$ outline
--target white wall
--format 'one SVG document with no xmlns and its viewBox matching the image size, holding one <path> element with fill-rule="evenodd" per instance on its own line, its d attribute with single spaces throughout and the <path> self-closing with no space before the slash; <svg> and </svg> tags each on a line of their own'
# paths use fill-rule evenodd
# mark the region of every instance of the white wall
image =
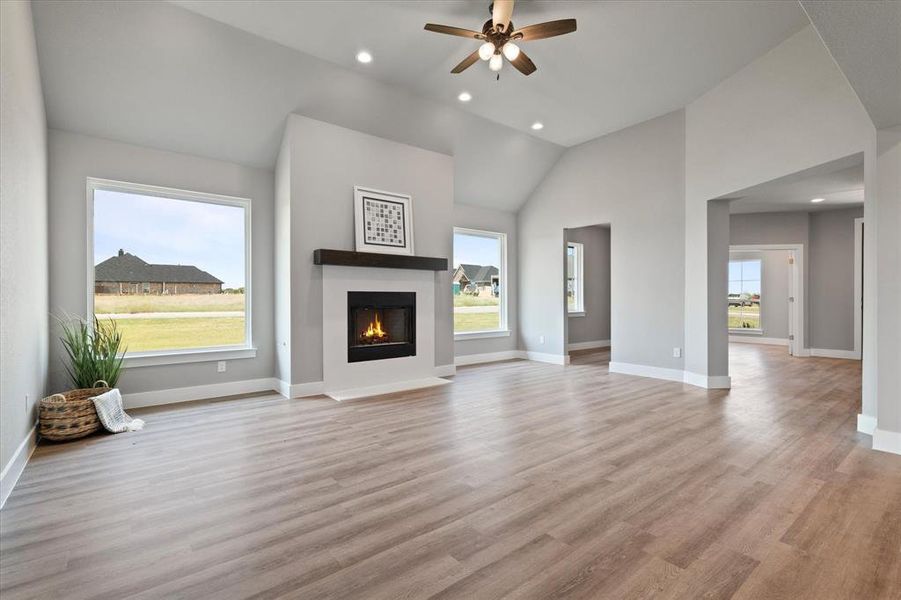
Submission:
<svg viewBox="0 0 901 600">
<path fill-rule="evenodd" d="M 5 499 L 24 464 L 29 448 L 24 447 L 15 464 L 11 464 L 14 455 L 26 439 L 36 418 L 35 404 L 45 395 L 47 384 L 48 341 L 47 138 L 44 104 L 38 67 L 30 3 L 25 1 L 0 1 L 0 369 L 0 467 L 4 472 L 0 489 L 0 506 Z"/>
<path fill-rule="evenodd" d="M 583 290 L 584 316 L 568 316 L 567 331 L 569 344 L 610 340 L 610 227 L 594 225 L 566 230 L 566 242 L 580 242 L 583 246 Z"/>
<path fill-rule="evenodd" d="M 214 362 L 132 368 L 127 369 L 119 382 L 124 394 L 271 377 L 274 369 L 273 312 L 273 172 L 214 160 L 141 147 L 63 131 L 51 130 L 49 140 L 50 186 L 50 311 L 58 315 L 68 314 L 85 316 L 87 308 L 87 271 L 86 238 L 87 216 L 86 178 L 93 177 L 250 198 L 252 215 L 252 317 L 253 343 L 257 350 L 256 358 L 229 361 L 227 373 L 218 373 Z M 51 389 L 60 390 L 68 387 L 55 327 L 51 327 Z"/>
<path fill-rule="evenodd" d="M 520 256 L 520 303 L 521 345 L 527 350 L 558 355 L 565 354 L 564 229 L 603 223 L 611 225 L 611 336 L 613 361 L 682 370 L 682 359 L 673 357 L 673 348 L 683 346 L 684 226 L 684 115 L 681 110 L 568 149 L 519 212 Z M 671 300 L 663 305 L 656 300 L 661 288 L 671 293 Z"/>
<path fill-rule="evenodd" d="M 316 248 L 354 250 L 353 186 L 358 185 L 411 195 L 414 221 L 414 250 L 417 255 L 451 258 L 454 186 L 454 164 L 453 157 L 292 114 L 288 119 L 286 135 L 290 146 L 291 227 L 289 247 L 285 247 L 282 236 L 277 251 L 281 257 L 289 252 L 291 277 L 291 322 L 278 321 L 276 337 L 278 344 L 289 344 L 292 384 L 322 382 L 322 268 L 313 265 L 312 256 Z M 436 365 L 453 365 L 451 271 L 435 273 L 436 289 Z"/>
<path fill-rule="evenodd" d="M 459 356 L 512 351 L 518 349 L 518 291 L 518 240 L 516 222 L 516 213 L 484 208 L 455 202 L 453 213 L 454 217 L 453 226 L 503 233 L 507 235 L 507 279 L 506 283 L 508 328 L 511 336 L 461 340 L 454 341 L 454 355 Z"/>
<path fill-rule="evenodd" d="M 711 240 L 713 228 L 708 221 L 711 199 L 862 151 L 865 151 L 865 173 L 872 178 L 874 130 L 863 108 L 811 26 L 806 28 L 686 106 L 685 195 L 686 208 L 685 255 L 685 324 L 686 370 L 722 376 L 728 373 L 726 320 L 709 316 L 718 309 L 721 290 L 725 289 L 726 272 L 720 263 L 710 264 L 711 258 L 723 257 L 728 251 L 728 240 Z M 873 206 L 872 198 L 868 198 L 868 220 Z M 865 341 L 867 327 L 873 329 L 873 322 L 865 323 Z"/>
</svg>

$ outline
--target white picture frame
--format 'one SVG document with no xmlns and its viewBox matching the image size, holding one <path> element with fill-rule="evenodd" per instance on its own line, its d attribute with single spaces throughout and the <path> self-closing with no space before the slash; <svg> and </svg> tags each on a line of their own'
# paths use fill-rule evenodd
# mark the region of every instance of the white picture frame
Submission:
<svg viewBox="0 0 901 600">
<path fill-rule="evenodd" d="M 355 249 L 359 252 L 372 252 L 376 253 L 414 255 L 412 201 L 411 196 L 360 186 L 354 186 Z"/>
</svg>

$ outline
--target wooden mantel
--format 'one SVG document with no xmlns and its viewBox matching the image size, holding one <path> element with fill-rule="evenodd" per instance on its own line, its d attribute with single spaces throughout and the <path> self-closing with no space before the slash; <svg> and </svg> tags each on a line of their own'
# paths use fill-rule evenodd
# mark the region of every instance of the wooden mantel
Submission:
<svg viewBox="0 0 901 600">
<path fill-rule="evenodd" d="M 329 265 L 380 268 L 415 269 L 421 270 L 448 271 L 448 259 L 444 258 L 391 254 L 387 254 L 329 249 L 315 249 L 313 255 L 314 265 Z"/>
</svg>

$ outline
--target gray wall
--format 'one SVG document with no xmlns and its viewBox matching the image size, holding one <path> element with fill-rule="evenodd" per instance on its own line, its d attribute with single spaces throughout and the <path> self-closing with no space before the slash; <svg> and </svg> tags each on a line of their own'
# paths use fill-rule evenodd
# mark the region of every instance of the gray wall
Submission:
<svg viewBox="0 0 901 600">
<path fill-rule="evenodd" d="M 291 223 L 290 248 L 279 245 L 277 253 L 290 253 L 291 287 L 291 323 L 278 322 L 276 338 L 280 344 L 287 341 L 290 347 L 292 384 L 322 381 L 322 291 L 321 268 L 312 264 L 312 253 L 315 248 L 354 249 L 353 186 L 359 185 L 411 195 L 413 204 L 415 254 L 424 256 L 452 257 L 452 244 L 454 163 L 452 157 L 292 114 L 287 121 L 290 150 Z M 451 272 L 436 273 L 436 365 L 452 365 L 454 355 L 451 287 Z"/>
<path fill-rule="evenodd" d="M 227 373 L 217 373 L 215 362 L 132 368 L 126 371 L 119 384 L 125 394 L 215 383 L 271 377 L 274 369 L 273 312 L 273 172 L 214 160 L 157 150 L 51 129 L 49 138 L 50 195 L 50 310 L 55 314 L 85 315 L 87 308 L 87 258 L 85 250 L 87 219 L 86 178 L 93 177 L 250 198 L 252 202 L 252 317 L 253 343 L 257 348 L 256 358 L 229 361 Z M 54 326 L 51 330 L 51 386 L 55 391 L 68 387 Z"/>
<path fill-rule="evenodd" d="M 810 213 L 810 263 L 809 292 L 811 347 L 821 349 L 854 350 L 854 219 L 863 217 L 862 207 L 843 210 Z"/>
<path fill-rule="evenodd" d="M 0 241 L 0 370 L 0 470 L 5 467 L 30 430 L 36 418 L 34 405 L 46 392 L 48 361 L 47 133 L 31 13 L 30 2 L 0 1 Z"/>
<path fill-rule="evenodd" d="M 507 234 L 507 280 L 506 284 L 509 336 L 477 339 L 457 340 L 454 344 L 454 356 L 510 351 L 518 349 L 518 242 L 515 213 L 455 203 L 453 212 L 454 216 L 453 226 L 503 233 Z"/>
<path fill-rule="evenodd" d="M 579 242 L 583 244 L 584 309 L 584 316 L 568 316 L 568 343 L 592 342 L 610 340 L 610 227 L 594 225 L 586 227 L 566 229 L 566 242 Z"/>
<path fill-rule="evenodd" d="M 762 259 L 762 279 L 761 316 L 762 334 L 749 334 L 738 331 L 729 333 L 734 336 L 748 336 L 761 335 L 767 338 L 787 339 L 789 334 L 789 263 L 790 251 L 784 250 L 767 250 L 755 252 L 730 252 L 730 259 L 736 260 L 745 259 Z"/>
<path fill-rule="evenodd" d="M 683 346 L 684 226 L 684 113 L 679 110 L 567 150 L 519 213 L 520 255 L 520 319 L 521 345 L 527 350 L 564 356 L 565 352 L 565 285 L 564 229 L 603 223 L 611 224 L 611 342 L 614 361 L 682 370 L 682 358 L 673 358 L 673 348 Z M 673 300 L 662 305 L 655 299 L 662 288 L 669 291 Z"/>
<path fill-rule="evenodd" d="M 804 347 L 834 350 L 853 350 L 854 307 L 854 219 L 863 217 L 863 208 L 808 212 L 785 212 L 741 214 L 730 215 L 730 245 L 764 244 L 802 244 L 804 248 L 805 288 L 805 332 Z M 767 337 L 782 337 L 768 334 Z"/>
</svg>

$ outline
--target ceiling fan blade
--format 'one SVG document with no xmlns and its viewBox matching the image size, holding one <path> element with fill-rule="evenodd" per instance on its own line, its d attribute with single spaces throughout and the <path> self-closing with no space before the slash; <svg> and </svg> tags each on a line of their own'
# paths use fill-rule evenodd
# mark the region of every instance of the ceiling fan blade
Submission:
<svg viewBox="0 0 901 600">
<path fill-rule="evenodd" d="M 529 41 L 543 39 L 562 35 L 576 31 L 577 27 L 576 19 L 565 19 L 531 25 L 522 28 L 513 32 L 512 37 L 523 41 Z"/>
<path fill-rule="evenodd" d="M 506 31 L 509 26 L 513 10 L 514 0 L 494 0 L 492 8 L 492 21 L 494 26 L 497 31 Z"/>
<path fill-rule="evenodd" d="M 510 61 L 513 66 L 523 74 L 527 76 L 538 70 L 536 66 L 533 62 L 524 52 L 520 51 L 518 55 L 514 60 Z"/>
<path fill-rule="evenodd" d="M 429 23 L 425 25 L 424 29 L 430 31 L 444 34 L 481 40 L 485 39 L 485 35 L 483 33 L 471 30 L 450 26 Z"/>
<path fill-rule="evenodd" d="M 480 51 L 476 50 L 468 56 L 451 70 L 451 73 L 456 74 L 460 73 L 474 64 L 479 60 L 479 52 Z"/>
</svg>

